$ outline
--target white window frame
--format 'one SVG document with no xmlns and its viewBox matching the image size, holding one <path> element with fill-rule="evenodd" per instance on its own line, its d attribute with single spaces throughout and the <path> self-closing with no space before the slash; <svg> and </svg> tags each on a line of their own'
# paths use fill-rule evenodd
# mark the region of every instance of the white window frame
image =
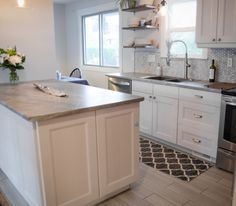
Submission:
<svg viewBox="0 0 236 206">
<path fill-rule="evenodd" d="M 118 9 L 117 4 L 114 2 L 111 3 L 108 3 L 99 5 L 92 7 L 76 10 L 74 11 L 77 13 L 78 23 L 78 33 L 80 34 L 79 37 L 79 42 L 78 46 L 76 43 L 75 48 L 76 51 L 78 47 L 79 54 L 78 59 L 78 61 L 74 62 L 74 64 L 79 66 L 82 70 L 90 72 L 92 72 L 88 74 L 93 74 L 93 72 L 105 74 L 108 73 L 119 72 L 121 71 L 122 59 L 122 50 L 121 45 L 120 47 L 119 56 L 119 63 L 120 67 L 114 67 L 116 68 L 109 67 L 89 66 L 83 64 L 83 43 L 82 32 L 83 34 L 82 25 L 82 17 L 88 15 L 95 14 L 93 13 L 103 12 L 111 10 L 115 10 Z M 120 41 L 120 45 L 123 43 L 122 42 L 122 33 L 121 26 L 119 32 Z M 119 15 L 120 25 L 122 21 L 122 19 L 121 13 L 119 10 Z"/>
<path fill-rule="evenodd" d="M 119 68 L 120 66 L 120 61 L 118 66 L 108 66 L 104 65 L 103 58 L 103 26 L 104 24 L 103 19 L 103 15 L 111 13 L 118 13 L 119 16 L 119 11 L 118 9 L 114 9 L 112 10 L 104 11 L 87 15 L 82 16 L 82 36 L 83 56 L 83 65 L 88 66 L 92 66 L 108 68 Z M 86 61 L 86 43 L 85 45 L 86 38 L 85 24 L 85 20 L 87 17 L 91 17 L 93 16 L 98 16 L 99 26 L 99 64 L 97 65 L 87 64 Z M 120 40 L 120 33 L 119 35 L 119 42 Z M 119 47 L 120 49 L 120 44 Z"/>
<path fill-rule="evenodd" d="M 162 18 L 162 24 L 165 24 L 161 27 L 166 31 L 161 34 L 164 34 L 162 39 L 162 43 L 161 54 L 162 57 L 166 57 L 167 51 L 166 45 L 166 41 L 170 40 L 170 34 L 173 32 L 196 32 L 196 24 L 195 27 L 176 28 L 170 28 L 169 13 L 169 7 L 176 2 L 183 2 L 194 1 L 192 0 L 168 0 L 167 8 L 167 12 L 165 16 L 163 17 Z M 208 50 L 206 49 L 202 49 L 202 55 L 200 56 L 189 54 L 189 58 L 192 59 L 207 59 L 208 57 Z M 171 57 L 173 58 L 180 59 L 184 58 L 184 54 L 180 55 L 176 54 Z"/>
</svg>

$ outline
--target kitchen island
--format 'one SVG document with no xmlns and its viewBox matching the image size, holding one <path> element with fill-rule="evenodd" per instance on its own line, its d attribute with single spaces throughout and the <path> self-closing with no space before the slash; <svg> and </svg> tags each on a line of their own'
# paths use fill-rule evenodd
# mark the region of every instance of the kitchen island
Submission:
<svg viewBox="0 0 236 206">
<path fill-rule="evenodd" d="M 92 87 L 51 80 L 35 82 L 66 92 L 67 97 L 57 97 L 46 94 L 34 88 L 33 82 L 23 83 L 16 85 L 0 85 L 0 92 L 0 167 L 28 203 L 33 206 L 74 206 L 93 205 L 114 195 L 128 188 L 130 184 L 138 179 L 138 167 L 139 103 L 144 98 Z"/>
</svg>

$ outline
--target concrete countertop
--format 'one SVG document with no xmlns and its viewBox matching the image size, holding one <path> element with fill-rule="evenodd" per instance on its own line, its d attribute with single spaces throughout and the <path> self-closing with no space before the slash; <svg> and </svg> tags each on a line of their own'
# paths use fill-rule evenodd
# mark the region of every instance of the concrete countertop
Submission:
<svg viewBox="0 0 236 206">
<path fill-rule="evenodd" d="M 93 87 L 54 80 L 47 80 L 43 81 L 38 81 L 22 83 L 16 84 L 18 85 L 2 84 L 0 86 L 0 104 L 4 106 L 26 119 L 33 122 L 38 121 L 46 120 L 58 117 L 89 111 L 93 111 L 97 110 L 121 105 L 131 103 L 143 101 L 143 98 L 131 95 Z M 45 85 L 52 88 L 60 90 L 68 94 L 68 97 L 56 97 L 42 92 L 37 89 L 33 86 L 33 83 L 37 83 Z"/>
<path fill-rule="evenodd" d="M 197 80 L 195 81 L 186 81 L 178 83 L 174 82 L 170 82 L 163 80 L 159 80 L 145 79 L 145 77 L 154 76 L 156 76 L 152 74 L 138 73 L 110 73 L 112 74 L 108 74 L 105 76 L 111 77 L 127 79 L 132 80 L 145 82 L 157 84 L 172 86 L 192 89 L 205 91 L 217 93 L 221 93 L 222 89 L 236 88 L 236 84 L 232 83 L 210 83 L 207 81 L 201 81 Z M 176 78 L 174 77 L 169 77 L 172 78 Z"/>
</svg>

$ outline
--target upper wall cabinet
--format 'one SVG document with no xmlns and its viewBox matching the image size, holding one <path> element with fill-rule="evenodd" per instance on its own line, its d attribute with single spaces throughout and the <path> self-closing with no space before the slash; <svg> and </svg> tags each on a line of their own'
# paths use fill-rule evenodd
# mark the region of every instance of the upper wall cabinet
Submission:
<svg viewBox="0 0 236 206">
<path fill-rule="evenodd" d="M 196 42 L 199 47 L 214 48 L 236 48 L 236 25 L 235 21 L 236 17 L 236 0 L 197 0 L 197 19 L 196 38 Z"/>
</svg>

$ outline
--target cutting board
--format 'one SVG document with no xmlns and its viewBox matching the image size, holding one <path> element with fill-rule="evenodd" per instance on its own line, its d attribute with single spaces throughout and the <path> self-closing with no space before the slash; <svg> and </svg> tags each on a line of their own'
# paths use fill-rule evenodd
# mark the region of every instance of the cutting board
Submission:
<svg viewBox="0 0 236 206">
<path fill-rule="evenodd" d="M 236 88 L 236 83 L 227 83 L 221 82 L 218 82 L 214 83 L 210 83 L 208 87 L 213 89 L 217 89 L 226 90 Z"/>
</svg>

